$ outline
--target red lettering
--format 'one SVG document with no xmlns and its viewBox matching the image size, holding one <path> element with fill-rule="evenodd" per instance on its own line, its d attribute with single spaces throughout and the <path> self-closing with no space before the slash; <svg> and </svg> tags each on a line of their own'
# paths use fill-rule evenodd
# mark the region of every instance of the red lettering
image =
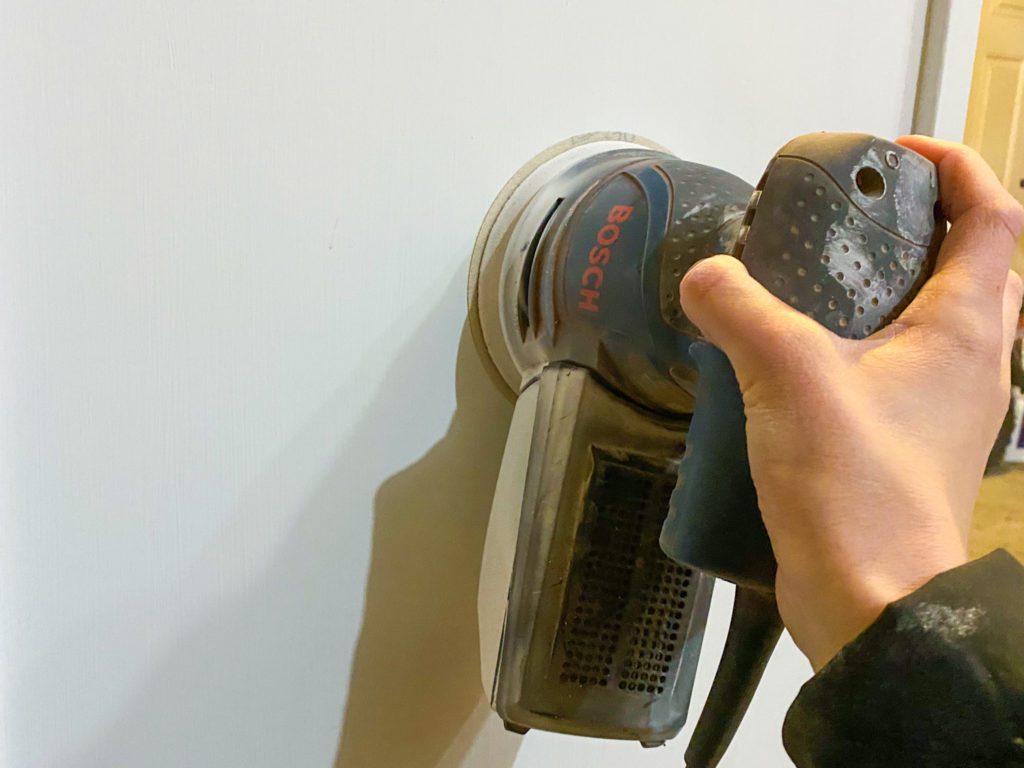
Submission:
<svg viewBox="0 0 1024 768">
<path fill-rule="evenodd" d="M 593 246 L 588 253 L 589 266 L 583 271 L 580 281 L 578 308 L 591 312 L 599 312 L 598 302 L 605 275 L 602 267 L 608 264 L 612 254 L 610 246 L 618 240 L 621 234 L 620 224 L 629 220 L 634 212 L 633 206 L 620 204 L 612 206 L 607 215 L 605 225 L 601 227 L 596 236 L 597 245 Z"/>
<path fill-rule="evenodd" d="M 634 209 L 632 206 L 622 205 L 617 205 L 612 207 L 608 215 L 607 221 L 610 223 L 621 223 L 627 221 L 630 217 Z"/>
<path fill-rule="evenodd" d="M 598 312 L 598 306 L 594 302 L 601 296 L 599 291 L 581 288 L 580 291 L 581 300 L 578 305 L 578 308 L 593 312 Z"/>
<path fill-rule="evenodd" d="M 597 240 L 600 245 L 608 246 L 614 243 L 619 238 L 620 232 L 620 228 L 615 224 L 605 224 L 597 234 Z"/>
<path fill-rule="evenodd" d="M 583 274 L 581 282 L 585 288 L 588 284 L 588 278 L 592 275 L 594 279 L 593 284 L 593 289 L 600 289 L 603 283 L 604 273 L 600 267 L 593 266 L 586 269 Z"/>
</svg>

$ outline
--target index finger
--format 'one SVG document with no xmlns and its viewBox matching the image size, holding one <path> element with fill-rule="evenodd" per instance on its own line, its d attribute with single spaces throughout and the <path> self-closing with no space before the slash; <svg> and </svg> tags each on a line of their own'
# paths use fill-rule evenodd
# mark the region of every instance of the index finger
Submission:
<svg viewBox="0 0 1024 768">
<path fill-rule="evenodd" d="M 908 135 L 897 138 L 896 142 L 924 156 L 935 164 L 939 175 L 940 197 L 944 213 L 950 222 L 954 223 L 974 208 L 987 208 L 1002 219 L 1012 238 L 1016 239 L 1024 228 L 1024 211 L 1003 186 L 991 168 L 977 152 L 963 144 L 917 135 Z"/>
<path fill-rule="evenodd" d="M 1024 210 L 1001 185 L 995 174 L 977 152 L 961 144 L 919 136 L 905 136 L 896 141 L 931 160 L 938 169 L 940 199 L 951 227 L 937 258 L 935 271 L 905 315 L 904 320 L 929 319 L 932 310 L 948 315 L 960 309 L 975 312 L 999 307 L 1016 240 L 1024 226 Z"/>
</svg>

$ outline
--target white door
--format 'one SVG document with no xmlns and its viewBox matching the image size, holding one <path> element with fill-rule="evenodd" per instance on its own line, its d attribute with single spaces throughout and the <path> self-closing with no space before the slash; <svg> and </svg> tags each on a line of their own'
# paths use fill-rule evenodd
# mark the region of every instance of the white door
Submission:
<svg viewBox="0 0 1024 768">
<path fill-rule="evenodd" d="M 1004 185 L 1019 202 L 1024 203 L 1024 0 L 986 0 L 982 13 L 968 115 L 964 135 L 965 142 L 979 151 L 990 164 Z M 1019 240 L 1013 268 L 1024 272 L 1024 236 Z"/>
<path fill-rule="evenodd" d="M 641 0 L 350 2 L 343 0 L 128 0 L 8 1 L 0 7 L 0 727 L 0 763 L 7 768 L 210 768 L 680 767 L 685 737 L 660 750 L 532 733 L 524 739 L 504 732 L 487 710 L 478 675 L 475 603 L 480 547 L 510 409 L 481 371 L 464 325 L 467 260 L 479 221 L 505 179 L 535 152 L 569 135 L 597 129 L 631 131 L 755 181 L 773 150 L 795 134 L 821 129 L 861 130 L 891 136 L 909 129 L 924 18 L 924 0 L 872 0 L 858 3 Z M 810 668 L 785 641 L 725 766 L 786 766 L 778 734 L 783 713 Z M 706 693 L 727 620 L 728 593 L 719 591 L 693 711 Z"/>
</svg>

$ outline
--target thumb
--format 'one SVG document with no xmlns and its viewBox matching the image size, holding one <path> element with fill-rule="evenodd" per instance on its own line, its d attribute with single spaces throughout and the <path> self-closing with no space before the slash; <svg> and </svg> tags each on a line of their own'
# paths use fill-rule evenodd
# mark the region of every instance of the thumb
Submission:
<svg viewBox="0 0 1024 768">
<path fill-rule="evenodd" d="M 742 262 L 731 256 L 719 255 L 698 262 L 684 276 L 680 285 L 681 308 L 708 340 L 725 352 L 742 380 L 760 371 L 789 363 L 793 354 L 806 355 L 806 350 L 801 351 L 810 338 L 827 332 L 824 328 L 778 299 L 750 276 Z"/>
</svg>

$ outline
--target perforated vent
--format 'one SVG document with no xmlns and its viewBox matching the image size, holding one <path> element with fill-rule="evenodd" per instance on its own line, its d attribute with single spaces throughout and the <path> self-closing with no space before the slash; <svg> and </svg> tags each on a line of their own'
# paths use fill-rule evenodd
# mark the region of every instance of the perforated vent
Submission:
<svg viewBox="0 0 1024 768">
<path fill-rule="evenodd" d="M 579 686 L 617 687 L 621 691 L 649 694 L 662 693 L 678 662 L 688 618 L 687 593 L 693 572 L 671 562 L 661 551 L 658 540 L 676 478 L 673 470 L 633 459 L 620 459 L 595 449 L 593 471 L 583 518 L 579 525 L 557 642 L 561 650 L 553 655 L 561 682 Z"/>
</svg>

